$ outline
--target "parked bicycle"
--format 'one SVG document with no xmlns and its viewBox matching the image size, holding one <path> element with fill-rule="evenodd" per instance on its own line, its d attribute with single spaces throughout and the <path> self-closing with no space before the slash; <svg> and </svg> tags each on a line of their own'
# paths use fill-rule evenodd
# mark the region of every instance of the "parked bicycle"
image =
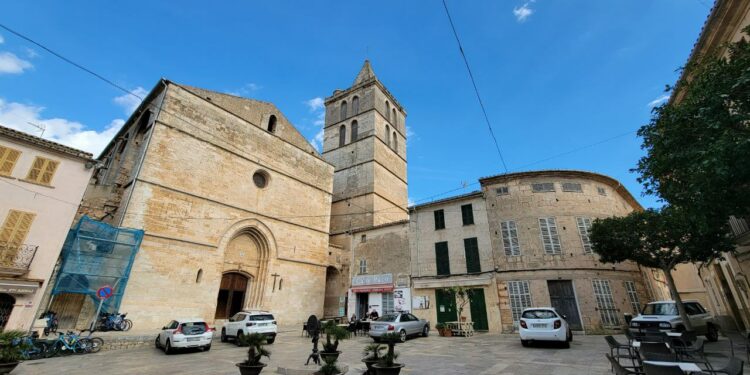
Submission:
<svg viewBox="0 0 750 375">
<path fill-rule="evenodd" d="M 56 333 L 58 326 L 58 320 L 57 315 L 54 311 L 48 310 L 43 313 L 40 317 L 40 319 L 46 319 L 47 321 L 46 325 L 43 331 L 44 336 L 48 336 L 51 333 Z"/>
<path fill-rule="evenodd" d="M 30 336 L 25 336 L 15 340 L 12 342 L 12 346 L 21 346 L 22 348 L 21 355 L 23 359 L 28 360 L 47 358 L 50 353 L 50 346 L 49 341 L 39 338 L 37 333 L 35 332 Z"/>
<path fill-rule="evenodd" d="M 58 338 L 49 347 L 47 357 L 56 356 L 63 356 L 73 354 L 79 354 L 96 353 L 100 351 L 104 344 L 103 339 L 98 337 L 92 337 L 94 331 L 83 330 L 79 333 L 75 333 L 71 331 L 64 333 L 58 332 Z M 88 332 L 88 334 L 84 336 L 84 332 Z"/>
<path fill-rule="evenodd" d="M 132 326 L 132 321 L 126 318 L 127 313 L 119 314 L 121 313 L 113 313 L 101 312 L 99 318 L 97 321 L 96 328 L 97 330 L 106 331 L 116 330 L 121 331 L 128 331 Z"/>
</svg>

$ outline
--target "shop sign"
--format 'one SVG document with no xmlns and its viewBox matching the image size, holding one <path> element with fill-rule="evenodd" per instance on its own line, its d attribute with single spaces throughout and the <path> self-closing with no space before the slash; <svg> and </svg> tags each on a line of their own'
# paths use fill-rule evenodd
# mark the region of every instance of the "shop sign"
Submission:
<svg viewBox="0 0 750 375">
<path fill-rule="evenodd" d="M 393 279 L 392 274 L 379 274 L 375 275 L 360 275 L 352 277 L 352 286 L 374 285 L 393 284 Z"/>
</svg>

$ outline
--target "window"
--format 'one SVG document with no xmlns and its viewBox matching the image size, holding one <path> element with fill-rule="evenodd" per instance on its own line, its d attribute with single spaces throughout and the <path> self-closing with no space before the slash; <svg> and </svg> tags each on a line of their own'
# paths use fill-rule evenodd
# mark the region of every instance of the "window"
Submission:
<svg viewBox="0 0 750 375">
<path fill-rule="evenodd" d="M 582 242 L 585 255 L 586 254 L 592 254 L 592 248 L 589 235 L 590 235 L 591 225 L 591 219 L 584 217 L 576 217 L 579 234 Z"/>
<path fill-rule="evenodd" d="M 365 243 L 367 240 L 367 238 L 365 234 L 364 234 L 362 235 L 361 236 L 361 243 Z"/>
<path fill-rule="evenodd" d="M 532 185 L 532 190 L 534 193 L 545 192 L 555 192 L 554 183 L 535 183 L 533 184 Z"/>
<path fill-rule="evenodd" d="M 606 196 L 607 194 L 605 188 L 601 187 L 597 187 L 597 191 L 599 195 Z"/>
<path fill-rule="evenodd" d="M 602 280 L 594 279 L 592 283 L 597 303 L 598 311 L 599 309 L 602 325 L 609 326 L 618 326 L 619 324 L 617 310 L 615 307 L 611 291 L 610 285 L 608 280 Z"/>
<path fill-rule="evenodd" d="M 275 115 L 271 115 L 269 118 L 268 122 L 267 129 L 269 132 L 274 133 L 276 129 L 276 127 L 277 119 Z"/>
<path fill-rule="evenodd" d="M 13 169 L 21 153 L 20 151 L 6 147 L 0 145 L 0 175 L 8 176 L 11 175 Z"/>
<path fill-rule="evenodd" d="M 632 308 L 633 314 L 638 314 L 641 310 L 638 296 L 636 290 L 635 285 L 633 281 L 625 281 L 624 284 Z"/>
<path fill-rule="evenodd" d="M 196 279 L 196 283 L 200 283 L 202 279 L 203 271 L 202 269 L 199 269 L 197 273 Z"/>
<path fill-rule="evenodd" d="M 501 229 L 504 249 L 507 256 L 517 256 L 521 255 L 516 225 L 515 221 L 506 221 L 501 223 Z"/>
<path fill-rule="evenodd" d="M 386 120 L 390 121 L 390 103 L 387 101 L 385 102 L 386 106 L 385 114 Z"/>
<path fill-rule="evenodd" d="M 563 183 L 562 186 L 562 190 L 565 192 L 575 192 L 582 193 L 582 187 L 580 183 Z"/>
<path fill-rule="evenodd" d="M 348 102 L 344 101 L 341 103 L 340 112 L 340 120 L 343 120 L 347 118 L 347 103 Z"/>
<path fill-rule="evenodd" d="M 10 209 L 7 215 L 0 231 L 0 249 L 5 250 L 5 246 L 12 251 L 16 251 L 16 248 L 24 243 L 33 221 L 35 217 L 34 213 L 19 211 Z"/>
<path fill-rule="evenodd" d="M 532 304 L 530 290 L 528 281 L 508 281 L 507 286 L 510 303 L 514 325 L 518 326 L 518 322 L 524 309 L 531 307 Z"/>
<path fill-rule="evenodd" d="M 28 173 L 26 180 L 46 185 L 50 185 L 55 172 L 60 162 L 48 159 L 41 157 L 36 157 L 31 168 Z"/>
<path fill-rule="evenodd" d="M 463 225 L 470 225 L 474 224 L 473 212 L 472 208 L 472 204 L 461 205 L 462 219 Z"/>
<path fill-rule="evenodd" d="M 394 300 L 393 293 L 382 293 L 382 311 L 383 315 L 388 314 L 393 314 L 394 312 Z"/>
<path fill-rule="evenodd" d="M 390 127 L 387 125 L 385 126 L 386 144 L 389 148 L 391 146 L 390 135 Z"/>
<path fill-rule="evenodd" d="M 358 123 L 356 120 L 352 122 L 351 127 L 351 142 L 353 142 L 357 140 L 358 138 Z"/>
<path fill-rule="evenodd" d="M 359 264 L 359 274 L 367 274 L 367 263 L 366 259 L 360 259 Z"/>
<path fill-rule="evenodd" d="M 439 242 L 435 244 L 436 260 L 437 271 L 437 275 L 450 275 L 450 267 L 448 249 L 448 242 Z"/>
<path fill-rule="evenodd" d="M 478 249 L 478 242 L 476 237 L 464 239 L 465 254 L 466 260 L 467 273 L 477 273 L 481 272 L 481 267 L 479 254 Z"/>
<path fill-rule="evenodd" d="M 442 210 L 438 210 L 434 211 L 434 214 L 435 230 L 445 229 L 444 210 L 440 209 Z"/>
<path fill-rule="evenodd" d="M 549 217 L 551 218 L 539 218 L 540 230 L 544 247 L 545 253 L 548 254 L 561 254 L 561 246 L 557 230 L 555 218 Z"/>
<path fill-rule="evenodd" d="M 704 313 L 697 303 L 691 303 L 689 302 L 684 304 L 684 307 L 686 311 L 687 315 L 697 315 L 702 314 Z"/>
<path fill-rule="evenodd" d="M 503 186 L 496 188 L 496 195 L 509 195 L 509 190 L 508 186 Z"/>
<path fill-rule="evenodd" d="M 268 184 L 269 177 L 267 173 L 264 171 L 257 171 L 253 174 L 252 178 L 255 185 L 257 187 L 261 189 L 265 188 Z"/>
<path fill-rule="evenodd" d="M 398 140 L 396 132 L 394 131 L 392 135 L 393 135 L 393 150 L 397 152 L 398 152 Z"/>
<path fill-rule="evenodd" d="M 397 125 L 398 121 L 397 114 L 395 108 L 393 108 L 392 111 L 392 118 L 391 120 L 392 124 Z"/>
<path fill-rule="evenodd" d="M 346 143 L 346 127 L 343 125 L 341 125 L 339 131 L 339 147 L 341 147 L 345 145 Z"/>
<path fill-rule="evenodd" d="M 354 96 L 352 99 L 352 113 L 353 115 L 357 115 L 359 112 L 359 100 L 358 96 Z"/>
</svg>

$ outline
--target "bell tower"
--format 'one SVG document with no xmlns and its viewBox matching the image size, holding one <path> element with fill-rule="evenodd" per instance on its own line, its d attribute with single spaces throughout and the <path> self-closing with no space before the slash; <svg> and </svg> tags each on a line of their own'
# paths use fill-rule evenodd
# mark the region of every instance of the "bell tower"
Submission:
<svg viewBox="0 0 750 375">
<path fill-rule="evenodd" d="M 408 219 L 407 206 L 406 135 L 405 126 L 406 111 L 375 75 L 369 61 L 365 60 L 364 64 L 350 88 L 343 90 L 336 90 L 325 101 L 326 110 L 324 130 L 323 157 L 335 167 L 330 228 L 331 242 L 350 248 L 345 237 L 350 230 Z"/>
</svg>

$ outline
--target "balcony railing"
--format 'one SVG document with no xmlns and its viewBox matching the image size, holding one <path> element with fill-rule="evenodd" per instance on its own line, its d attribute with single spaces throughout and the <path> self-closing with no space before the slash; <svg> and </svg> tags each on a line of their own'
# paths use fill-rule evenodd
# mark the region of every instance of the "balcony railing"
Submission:
<svg viewBox="0 0 750 375">
<path fill-rule="evenodd" d="M 731 216 L 729 221 L 730 223 L 731 229 L 735 237 L 740 237 L 746 234 L 750 233 L 750 226 L 749 226 L 746 218 Z"/>
<path fill-rule="evenodd" d="M 38 247 L 38 245 L 1 243 L 0 241 L 0 272 L 20 275 L 27 272 L 33 260 Z"/>
</svg>

